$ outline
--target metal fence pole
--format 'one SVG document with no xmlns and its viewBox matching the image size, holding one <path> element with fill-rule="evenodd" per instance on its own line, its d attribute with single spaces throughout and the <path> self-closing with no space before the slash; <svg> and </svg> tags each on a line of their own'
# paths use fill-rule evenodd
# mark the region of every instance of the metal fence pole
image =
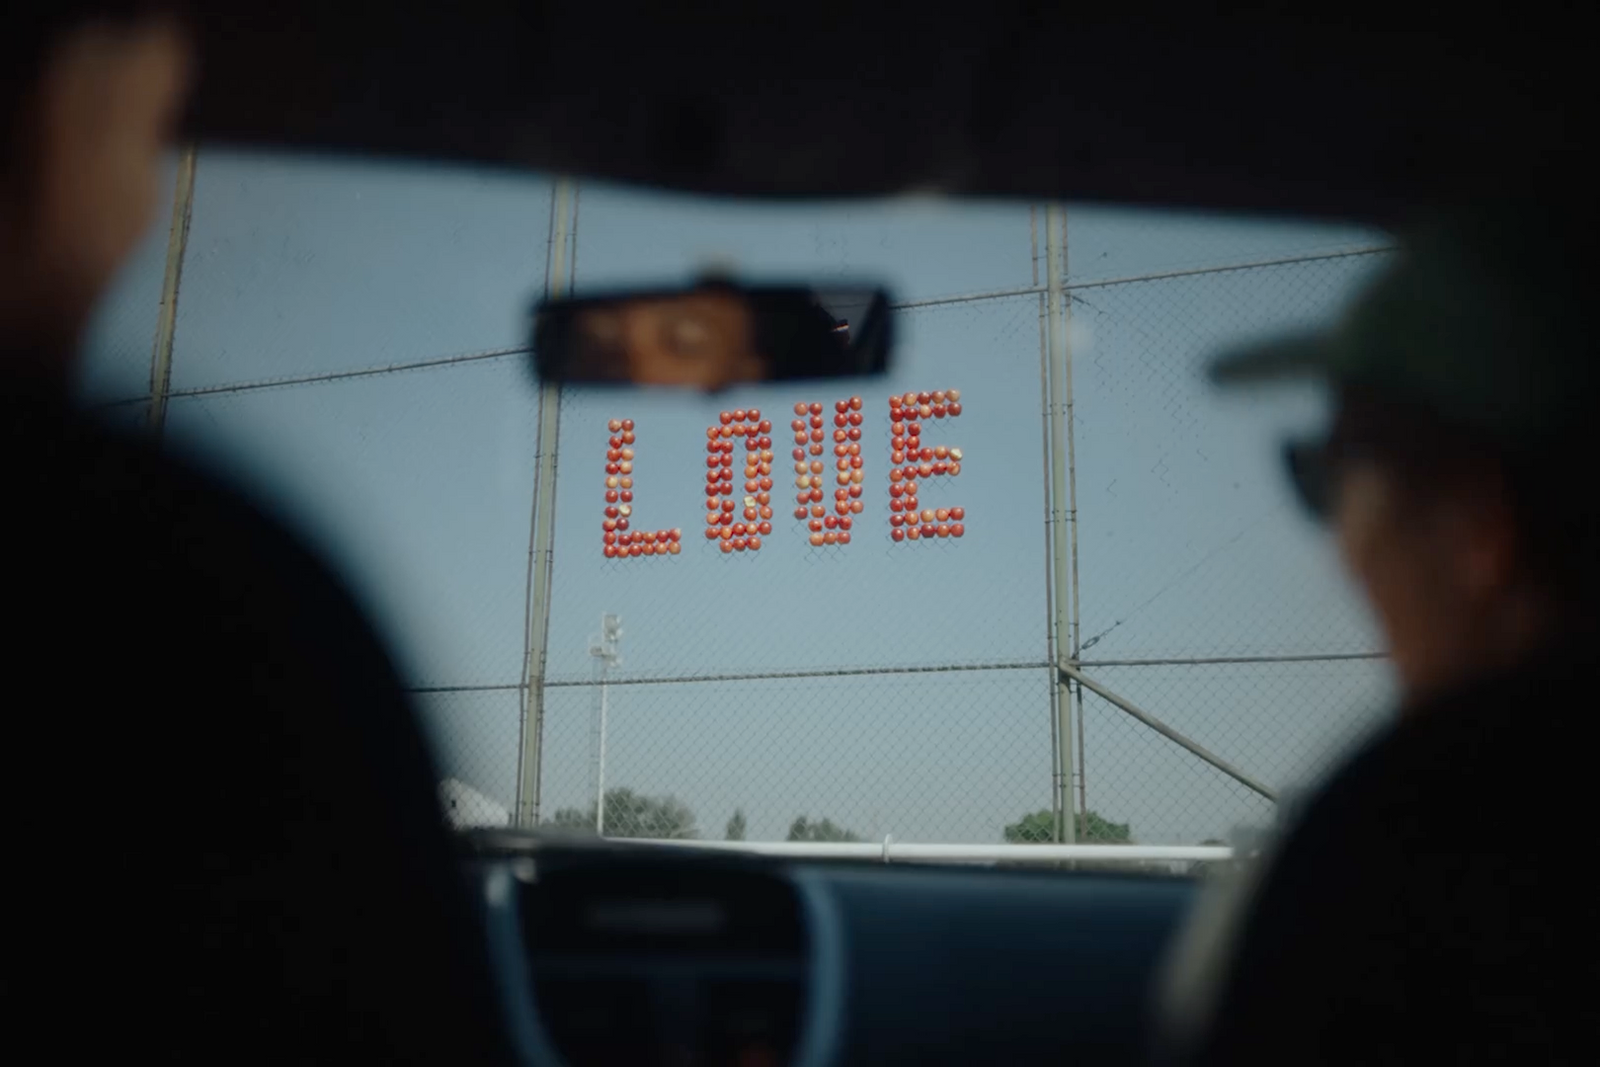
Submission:
<svg viewBox="0 0 1600 1067">
<path fill-rule="evenodd" d="M 539 820 L 544 714 L 544 678 L 546 673 L 561 393 L 558 383 L 543 383 L 539 395 L 538 452 L 530 536 L 520 748 L 515 823 L 522 827 L 536 826 Z M 547 296 L 558 297 L 569 291 L 571 260 L 569 249 L 575 227 L 575 184 L 566 179 L 558 179 L 553 188 L 546 286 Z"/>
<path fill-rule="evenodd" d="M 1057 658 L 1053 591 L 1051 584 L 1053 546 L 1050 534 L 1053 524 L 1051 487 L 1052 463 L 1051 443 L 1050 360 L 1047 296 L 1039 280 L 1038 208 L 1030 205 L 1030 232 L 1032 284 L 1038 291 L 1042 469 L 1045 531 L 1045 596 L 1047 655 L 1053 663 Z M 1060 840 L 1063 817 L 1057 785 L 1060 779 L 1059 708 L 1061 686 L 1053 680 L 1049 690 L 1049 718 L 1050 724 L 1052 840 Z"/>
<path fill-rule="evenodd" d="M 163 431 L 171 381 L 171 369 L 179 291 L 191 220 L 197 149 L 191 146 L 181 150 L 176 171 L 172 216 L 157 328 L 151 362 L 150 407 L 147 413 L 147 427 L 158 439 Z"/>
<path fill-rule="evenodd" d="M 1068 525 L 1073 520 L 1068 487 L 1069 465 L 1066 419 L 1070 395 L 1070 360 L 1065 318 L 1064 270 L 1066 251 L 1065 211 L 1057 204 L 1049 204 L 1045 212 L 1048 321 L 1050 434 L 1052 597 L 1055 649 L 1071 647 L 1076 655 L 1068 587 L 1072 564 Z M 1060 813 L 1056 837 L 1063 844 L 1077 841 L 1076 806 L 1072 788 L 1073 751 L 1072 704 L 1069 680 L 1058 674 L 1055 680 L 1056 723 L 1054 731 L 1058 748 L 1056 756 L 1055 807 Z"/>
</svg>

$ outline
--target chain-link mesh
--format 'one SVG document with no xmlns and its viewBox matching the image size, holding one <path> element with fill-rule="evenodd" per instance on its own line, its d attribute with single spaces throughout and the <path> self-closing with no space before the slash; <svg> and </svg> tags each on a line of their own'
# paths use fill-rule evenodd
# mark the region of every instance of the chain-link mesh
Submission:
<svg viewBox="0 0 1600 1067">
<path fill-rule="evenodd" d="M 803 385 L 743 390 L 711 402 L 637 392 L 568 390 L 563 397 L 548 678 L 562 682 L 589 676 L 591 636 L 603 611 L 621 614 L 627 626 L 622 676 L 655 678 L 825 668 L 886 668 L 1045 661 L 1044 536 L 1040 490 L 1037 299 L 1024 297 L 919 309 L 903 316 L 904 345 L 917 359 L 882 382 Z M 754 410 L 771 425 L 772 489 L 770 531 L 758 552 L 723 554 L 721 540 L 706 540 L 706 428 L 720 425 L 719 413 Z M 889 521 L 892 426 L 886 403 L 890 391 L 961 390 L 962 415 L 924 421 L 929 447 L 964 447 L 960 474 L 924 478 L 919 503 L 926 510 L 963 509 L 965 536 L 914 544 L 892 542 Z M 632 491 L 632 530 L 682 529 L 681 554 L 622 560 L 603 556 L 610 477 Z M 864 490 L 849 545 L 811 546 L 811 522 L 835 515 L 837 444 L 860 444 Z M 791 425 L 800 418 L 807 438 L 802 463 L 820 465 L 824 488 L 798 520 Z M 632 422 L 634 465 L 628 475 L 606 474 L 612 420 Z M 837 400 L 862 397 L 861 424 L 834 427 Z M 746 496 L 743 443 L 733 472 L 739 497 Z M 859 429 L 859 441 L 834 442 L 833 435 Z M 811 419 L 824 424 L 813 456 Z"/>
<path fill-rule="evenodd" d="M 1049 671 L 1035 668 L 901 672 L 661 683 L 607 684 L 606 832 L 622 836 L 696 836 L 721 839 L 739 812 L 750 840 L 782 840 L 800 819 L 829 823 L 856 839 L 997 840 L 1006 824 L 1050 803 Z M 551 822 L 592 826 L 598 788 L 600 683 L 592 681 L 547 687 L 544 807 Z M 674 800 L 685 821 L 662 815 Z"/>
<path fill-rule="evenodd" d="M 1386 664 L 1373 658 L 1352 660 L 1084 667 L 1100 683 L 1224 760 L 1278 789 L 1301 781 L 1353 745 L 1373 723 L 1387 696 Z M 1133 838 L 1141 842 L 1182 844 L 1228 839 L 1235 830 L 1272 823 L 1273 802 L 1145 726 L 1120 708 L 1089 691 L 1083 691 L 1082 760 L 1085 807 L 1130 825 Z"/>
<path fill-rule="evenodd" d="M 241 472 L 335 557 L 395 644 L 438 751 L 441 803 L 454 825 L 503 825 L 535 805 L 543 823 L 615 835 L 945 841 L 1037 840 L 1054 832 L 1056 752 L 1045 402 L 1042 214 L 1008 204 L 951 210 L 920 203 L 878 208 L 727 205 L 616 190 L 584 189 L 574 245 L 579 290 L 736 262 L 752 274 L 886 280 L 900 299 L 898 361 L 886 380 L 742 389 L 716 399 L 569 389 L 561 398 L 542 716 L 528 692 L 529 568 L 539 409 L 523 354 L 527 304 L 544 279 L 554 199 L 546 181 L 206 152 L 200 162 L 174 354 L 168 433 Z M 1227 344 L 1323 320 L 1381 258 L 1373 235 L 1343 229 L 1072 210 L 1065 253 L 1071 354 L 1077 610 L 1059 649 L 1106 689 L 1273 790 L 1303 778 L 1367 727 L 1389 694 L 1370 623 L 1343 584 L 1319 534 L 1295 514 L 1275 459 L 1279 437 L 1320 417 L 1310 394 L 1221 399 L 1204 386 L 1203 363 Z M 1182 843 L 1270 822 L 1273 802 L 1099 695 L 1067 694 L 1079 838 Z M 164 230 L 107 312 L 95 380 L 134 383 L 107 417 L 142 421 Z M 917 529 L 961 526 L 961 535 L 895 539 L 890 485 L 916 481 Z M 707 434 L 723 411 L 743 414 L 726 469 Z M 945 406 L 896 433 L 888 397 Z M 623 617 L 618 660 L 594 654 L 603 613 Z M 523 760 L 537 758 L 541 785 L 532 806 L 516 794 Z M 721 534 L 724 500 L 745 548 Z"/>
</svg>

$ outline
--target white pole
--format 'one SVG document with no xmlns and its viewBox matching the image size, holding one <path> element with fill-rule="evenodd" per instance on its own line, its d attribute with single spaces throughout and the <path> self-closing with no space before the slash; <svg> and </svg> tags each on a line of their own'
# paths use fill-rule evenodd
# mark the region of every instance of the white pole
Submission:
<svg viewBox="0 0 1600 1067">
<path fill-rule="evenodd" d="M 608 662 L 602 658 L 601 669 L 598 754 L 595 828 L 596 833 L 603 836 L 605 832 L 605 793 L 608 704 Z"/>
<path fill-rule="evenodd" d="M 599 641 L 591 645 L 590 652 L 599 662 L 600 680 L 600 703 L 598 727 L 598 747 L 596 768 L 595 832 L 603 836 L 605 832 L 606 757 L 609 707 L 609 668 L 620 662 L 619 645 L 622 634 L 620 617 L 605 612 L 602 616 Z"/>
</svg>

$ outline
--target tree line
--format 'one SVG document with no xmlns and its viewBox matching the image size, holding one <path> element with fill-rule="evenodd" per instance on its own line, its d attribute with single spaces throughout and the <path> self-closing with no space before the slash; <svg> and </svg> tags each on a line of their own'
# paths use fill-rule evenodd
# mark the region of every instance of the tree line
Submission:
<svg viewBox="0 0 1600 1067">
<path fill-rule="evenodd" d="M 676 795 L 646 795 L 628 787 L 615 787 L 605 792 L 604 836 L 676 840 L 701 839 L 696 813 Z M 795 816 L 787 830 L 786 840 L 798 842 L 856 842 L 867 840 L 863 835 L 827 817 L 815 818 L 808 813 Z M 1001 829 L 1004 842 L 1018 844 L 1049 843 L 1055 840 L 1054 815 L 1048 808 L 1026 814 Z M 1077 838 L 1080 843 L 1127 844 L 1133 841 L 1131 824 L 1112 821 L 1091 810 L 1080 814 Z M 569 807 L 558 809 L 549 822 L 559 828 L 582 832 L 595 832 L 596 809 L 592 803 L 587 809 Z M 723 840 L 745 841 L 749 824 L 743 809 L 736 809 L 724 826 Z"/>
</svg>

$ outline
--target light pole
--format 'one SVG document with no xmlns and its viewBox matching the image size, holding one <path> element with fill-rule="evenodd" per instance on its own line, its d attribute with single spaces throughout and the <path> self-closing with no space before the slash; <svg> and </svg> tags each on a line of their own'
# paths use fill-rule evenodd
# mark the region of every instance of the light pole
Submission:
<svg viewBox="0 0 1600 1067">
<path fill-rule="evenodd" d="M 598 732 L 598 749 L 595 818 L 595 828 L 598 835 L 604 836 L 605 818 L 605 791 L 608 702 L 608 670 L 622 661 L 618 649 L 622 633 L 620 616 L 607 613 L 603 614 L 600 639 L 590 647 L 590 654 L 599 662 L 600 684 L 600 702 Z"/>
</svg>

